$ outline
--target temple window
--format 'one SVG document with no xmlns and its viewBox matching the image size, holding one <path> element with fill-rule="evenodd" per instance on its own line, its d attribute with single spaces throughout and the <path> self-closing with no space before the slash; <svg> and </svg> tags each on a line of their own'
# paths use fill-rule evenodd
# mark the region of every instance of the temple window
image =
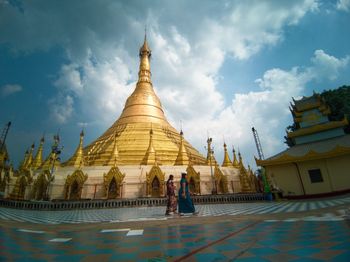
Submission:
<svg viewBox="0 0 350 262">
<path fill-rule="evenodd" d="M 319 183 L 323 182 L 323 178 L 321 172 L 321 170 L 319 169 L 310 169 L 312 170 L 308 170 L 308 171 L 310 178 L 311 183 Z"/>
</svg>

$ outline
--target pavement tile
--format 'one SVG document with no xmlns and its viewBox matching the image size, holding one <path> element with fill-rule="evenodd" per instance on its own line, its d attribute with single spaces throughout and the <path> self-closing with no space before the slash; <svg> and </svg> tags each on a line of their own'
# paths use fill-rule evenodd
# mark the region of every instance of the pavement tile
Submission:
<svg viewBox="0 0 350 262">
<path fill-rule="evenodd" d="M 110 260 L 110 259 L 112 255 L 110 254 L 97 254 L 95 255 L 89 255 L 82 258 L 81 262 L 91 262 L 102 261 L 106 261 Z"/>
<path fill-rule="evenodd" d="M 290 261 L 298 258 L 298 256 L 286 253 L 280 252 L 275 254 L 264 255 L 263 258 L 264 258 L 270 261 Z"/>
<path fill-rule="evenodd" d="M 318 253 L 312 255 L 311 257 L 317 259 L 321 259 L 329 261 L 333 260 L 336 257 L 344 253 L 345 253 L 346 250 L 323 250 Z M 350 261 L 350 256 L 349 259 Z"/>
<path fill-rule="evenodd" d="M 170 226 L 169 221 L 137 224 L 133 226 L 125 226 L 133 230 L 143 228 L 143 235 L 132 237 L 126 237 L 126 232 L 113 232 L 106 234 L 101 234 L 99 225 L 92 226 L 87 230 L 76 230 L 71 231 L 66 229 L 42 234 L 35 234 L 23 232 L 17 232 L 18 228 L 14 228 L 0 226 L 0 261 L 10 261 L 15 260 L 24 261 L 29 257 L 37 260 L 50 261 L 158 261 L 171 261 L 189 254 L 183 261 L 227 261 L 231 260 L 244 261 L 318 261 L 322 260 L 349 261 L 350 235 L 349 224 L 345 221 L 304 221 L 292 214 L 289 218 L 297 218 L 296 222 L 263 222 L 265 218 L 260 222 L 236 234 L 232 234 L 251 224 L 253 220 L 258 222 L 257 218 L 251 219 L 247 216 L 243 219 L 238 219 L 234 216 L 223 218 L 215 217 L 217 222 L 204 222 L 193 219 L 179 219 L 180 225 L 175 218 Z M 69 243 L 52 243 L 47 241 L 56 238 L 73 238 Z M 45 227 L 33 227 L 23 223 L 20 228 L 32 228 L 39 231 L 47 231 Z M 114 213 L 127 210 L 128 209 L 113 209 Z M 216 209 L 216 212 L 223 212 L 224 209 Z M 313 214 L 303 216 L 313 217 L 318 218 Z M 89 219 L 85 215 L 79 219 Z M 213 204 L 213 210 L 218 206 Z M 103 213 L 108 210 L 98 210 Z M 91 214 L 92 210 L 85 213 Z M 267 219 L 275 218 L 271 216 Z"/>
</svg>

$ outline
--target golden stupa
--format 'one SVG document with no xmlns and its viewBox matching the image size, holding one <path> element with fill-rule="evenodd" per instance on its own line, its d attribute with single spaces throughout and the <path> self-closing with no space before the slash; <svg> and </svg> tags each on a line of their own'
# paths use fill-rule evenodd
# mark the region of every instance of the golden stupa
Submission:
<svg viewBox="0 0 350 262">
<path fill-rule="evenodd" d="M 180 144 L 183 142 L 184 147 L 190 162 L 194 164 L 205 164 L 206 160 L 198 151 L 182 138 L 181 134 L 174 128 L 169 123 L 166 118 L 160 101 L 154 91 L 151 79 L 150 61 L 151 51 L 149 47 L 145 36 L 144 42 L 139 52 L 140 60 L 138 79 L 135 90 L 126 101 L 125 106 L 119 119 L 102 135 L 95 141 L 89 145 L 84 150 L 84 164 L 89 166 L 96 165 L 114 165 L 115 161 L 121 165 L 126 165 L 155 164 L 155 162 L 160 165 L 173 165 L 176 161 L 179 151 Z"/>
<path fill-rule="evenodd" d="M 198 151 L 185 140 L 182 130 L 178 132 L 166 119 L 161 103 L 152 86 L 150 64 L 151 51 L 149 47 L 145 36 L 144 42 L 139 52 L 140 60 L 138 79 L 134 92 L 128 97 L 123 110 L 118 120 L 96 140 L 84 148 L 84 133 L 80 132 L 80 139 L 75 153 L 61 165 L 59 157 L 59 135 L 54 136 L 51 153 L 44 159 L 42 155 L 44 143 L 43 137 L 34 158 L 34 144 L 26 154 L 22 164 L 15 172 L 9 169 L 8 178 L 0 187 L 4 196 L 14 199 L 56 199 L 60 200 L 134 198 L 145 197 L 161 197 L 165 195 L 165 183 L 170 174 L 174 175 L 175 181 L 179 183 L 182 172 L 187 172 L 187 177 L 191 191 L 197 194 L 222 194 L 255 191 L 248 187 L 247 178 L 243 173 L 247 173 L 241 158 L 239 164 L 233 150 L 233 163 L 228 155 L 226 143 L 224 146 L 225 156 L 221 167 L 216 160 L 212 148 L 212 138 L 207 138 L 207 158 L 203 157 Z"/>
</svg>

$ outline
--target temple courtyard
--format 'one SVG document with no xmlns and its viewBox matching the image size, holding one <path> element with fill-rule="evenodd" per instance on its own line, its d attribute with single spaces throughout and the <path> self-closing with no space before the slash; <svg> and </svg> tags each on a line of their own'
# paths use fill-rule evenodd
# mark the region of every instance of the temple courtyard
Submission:
<svg viewBox="0 0 350 262">
<path fill-rule="evenodd" d="M 198 216 L 164 216 L 165 207 L 148 207 L 82 210 L 36 211 L 0 208 L 0 261 L 150 261 L 301 261 L 350 261 L 350 195 L 343 196 L 299 201 L 282 201 L 274 202 L 197 205 Z"/>
</svg>

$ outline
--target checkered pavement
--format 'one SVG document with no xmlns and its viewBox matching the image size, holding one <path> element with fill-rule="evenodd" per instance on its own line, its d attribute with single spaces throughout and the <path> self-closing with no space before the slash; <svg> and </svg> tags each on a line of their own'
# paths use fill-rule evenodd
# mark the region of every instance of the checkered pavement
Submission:
<svg viewBox="0 0 350 262">
<path fill-rule="evenodd" d="M 10 209 L 1 207 L 0 210 L 0 220 L 8 220 L 20 222 L 27 222 L 41 224 L 81 223 L 112 222 L 134 221 L 163 220 L 171 219 L 173 218 L 164 216 L 165 211 L 165 207 L 141 207 L 125 208 L 103 209 L 48 211 Z M 350 196 L 340 197 L 322 200 L 298 201 L 294 201 L 247 203 L 197 205 L 195 209 L 199 212 L 198 216 L 217 216 L 228 215 L 232 216 L 239 215 L 253 215 L 272 214 L 298 212 L 317 210 L 324 208 L 337 206 L 346 204 L 350 204 Z M 337 216 L 342 220 L 344 210 L 339 210 L 338 214 L 333 214 L 333 216 Z"/>
</svg>

